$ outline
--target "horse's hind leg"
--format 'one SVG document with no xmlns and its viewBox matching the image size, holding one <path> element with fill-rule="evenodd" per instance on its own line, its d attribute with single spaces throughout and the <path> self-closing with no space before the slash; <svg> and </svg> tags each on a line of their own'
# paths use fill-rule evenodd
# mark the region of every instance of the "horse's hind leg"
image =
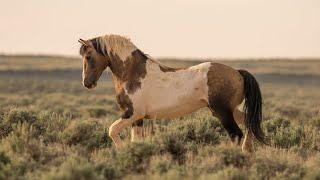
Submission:
<svg viewBox="0 0 320 180">
<path fill-rule="evenodd" d="M 247 130 L 242 146 L 242 151 L 252 152 L 253 150 L 252 137 L 252 133 Z M 244 125 L 245 124 L 244 117 L 245 119 L 245 115 L 244 112 L 241 111 L 236 108 L 235 109 L 233 113 L 234 119 L 236 120 L 237 124 L 242 124 Z"/>
<path fill-rule="evenodd" d="M 132 142 L 136 142 L 136 141 L 140 140 L 145 137 L 145 134 L 143 124 L 143 119 L 141 119 L 137 121 L 132 124 L 131 135 L 131 140 Z"/>
<path fill-rule="evenodd" d="M 209 106 L 212 111 L 214 111 L 213 114 L 215 114 L 220 120 L 223 126 L 227 131 L 232 141 L 235 141 L 237 138 L 239 145 L 241 141 L 241 139 L 243 136 L 243 134 L 241 130 L 238 126 L 234 119 L 233 112 L 229 106 L 228 106 L 224 103 L 217 103 L 222 101 L 220 101 L 216 102 L 212 102 Z"/>
</svg>

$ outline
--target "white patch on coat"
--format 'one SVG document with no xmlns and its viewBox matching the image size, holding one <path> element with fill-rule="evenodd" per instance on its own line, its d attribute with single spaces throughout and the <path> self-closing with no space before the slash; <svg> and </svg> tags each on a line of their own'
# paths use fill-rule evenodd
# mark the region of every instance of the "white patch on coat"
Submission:
<svg viewBox="0 0 320 180">
<path fill-rule="evenodd" d="M 245 99 L 244 99 L 241 104 L 240 104 L 236 107 L 239 111 L 244 112 L 244 107 Z"/>
<path fill-rule="evenodd" d="M 204 63 L 184 69 L 173 72 L 164 72 L 160 70 L 159 65 L 156 61 L 147 61 L 146 67 L 147 71 L 147 74 L 144 79 L 141 79 L 141 87 L 133 94 L 129 96 L 133 103 L 134 111 L 138 113 L 142 112 L 150 118 L 171 118 L 180 116 L 194 111 L 203 107 L 207 107 L 208 103 L 208 95 L 207 76 L 211 62 Z"/>
</svg>

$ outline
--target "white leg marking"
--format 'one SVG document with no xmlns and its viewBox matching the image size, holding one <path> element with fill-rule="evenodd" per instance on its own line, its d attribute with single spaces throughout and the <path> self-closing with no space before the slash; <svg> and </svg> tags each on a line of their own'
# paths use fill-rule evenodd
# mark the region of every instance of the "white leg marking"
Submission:
<svg viewBox="0 0 320 180">
<path fill-rule="evenodd" d="M 121 118 L 115 121 L 109 128 L 109 135 L 115 144 L 117 148 L 121 147 L 122 143 L 120 138 L 119 135 L 120 131 L 126 127 L 130 125 L 134 122 L 142 118 L 143 117 L 137 116 L 132 116 L 132 117 L 127 119 L 123 119 Z"/>
<path fill-rule="evenodd" d="M 253 151 L 252 134 L 252 133 L 247 130 L 245 136 L 242 146 L 242 151 L 251 152 Z M 245 116 L 244 113 L 236 108 L 233 113 L 234 118 L 239 126 L 239 124 L 242 124 L 244 125 L 245 121 L 244 120 Z"/>
<path fill-rule="evenodd" d="M 145 136 L 144 127 L 142 126 L 143 127 L 139 126 L 134 126 L 133 128 L 132 126 L 131 133 L 131 142 L 136 142 L 143 139 Z"/>
</svg>

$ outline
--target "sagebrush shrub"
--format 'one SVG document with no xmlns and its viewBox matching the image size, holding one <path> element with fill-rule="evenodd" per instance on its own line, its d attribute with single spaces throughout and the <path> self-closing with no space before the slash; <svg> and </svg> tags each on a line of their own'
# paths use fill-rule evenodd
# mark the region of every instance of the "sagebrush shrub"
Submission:
<svg viewBox="0 0 320 180">
<path fill-rule="evenodd" d="M 33 124 L 37 119 L 35 112 L 30 111 L 23 109 L 19 109 L 13 108 L 15 109 L 10 109 L 5 115 L 4 121 L 7 123 L 12 124 L 23 123 L 25 122 L 29 124 Z"/>
<path fill-rule="evenodd" d="M 173 134 L 169 134 L 171 135 L 167 135 L 160 137 L 162 138 L 161 145 L 161 150 L 168 153 L 172 156 L 172 159 L 180 164 L 182 164 L 185 162 L 187 149 L 186 146 L 186 144 L 178 138 Z"/>
<path fill-rule="evenodd" d="M 66 159 L 64 163 L 57 167 L 53 167 L 50 171 L 42 173 L 39 179 L 58 180 L 81 180 L 92 179 L 94 180 L 103 179 L 103 178 L 99 176 L 95 170 L 93 165 L 85 159 L 80 157 L 71 156 Z"/>
<path fill-rule="evenodd" d="M 268 138 L 271 142 L 271 145 L 282 148 L 289 148 L 295 146 L 299 146 L 305 134 L 304 133 L 304 127 L 300 125 L 298 126 L 292 126 L 289 120 L 280 117 L 276 117 L 265 122 L 263 124 L 264 129 Z"/>
<path fill-rule="evenodd" d="M 216 147 L 212 150 L 213 152 L 213 156 L 216 156 L 218 159 L 217 166 L 219 166 L 222 168 L 227 166 L 231 166 L 235 167 L 240 168 L 247 166 L 250 164 L 250 158 L 249 154 L 242 152 L 240 148 L 237 145 L 229 143 L 224 143 Z"/>
<path fill-rule="evenodd" d="M 108 111 L 104 108 L 92 108 L 88 109 L 88 110 L 90 117 L 97 118 L 103 117 L 107 115 L 108 113 Z"/>
<path fill-rule="evenodd" d="M 45 143 L 50 143 L 61 142 L 60 134 L 70 123 L 71 119 L 66 118 L 66 117 L 56 113 L 55 112 L 43 111 L 38 114 L 38 120 L 37 124 L 39 124 L 45 129 L 45 133 L 41 134 Z"/>
<path fill-rule="evenodd" d="M 310 124 L 311 122 L 311 126 L 316 128 L 319 129 L 320 129 L 320 117 L 316 117 L 316 118 L 311 119 Z"/>
<path fill-rule="evenodd" d="M 28 110 L 22 109 L 13 108 L 1 114 L 0 129 L 0 138 L 3 137 L 7 136 L 13 129 L 15 125 L 25 123 L 28 125 L 31 125 L 35 123 L 37 121 L 37 117 L 35 113 L 31 111 L 26 111 Z M 36 128 L 39 128 L 39 134 L 42 128 L 37 126 Z"/>
<path fill-rule="evenodd" d="M 232 166 L 228 167 L 227 167 L 215 173 L 211 174 L 205 174 L 200 176 L 199 179 L 211 179 L 218 180 L 222 179 L 231 180 L 244 180 L 248 179 L 247 174 L 244 170 L 236 168 Z"/>
<path fill-rule="evenodd" d="M 73 121 L 62 133 L 62 141 L 69 145 L 81 145 L 85 147 L 89 150 L 100 147 L 106 147 L 110 146 L 112 141 L 111 140 L 108 135 L 107 129 L 103 126 L 101 122 L 93 120 L 87 121 L 89 120 L 83 120 L 79 121 Z"/>
<path fill-rule="evenodd" d="M 262 149 L 258 152 L 257 153 L 255 160 L 252 166 L 251 167 L 251 171 L 252 175 L 253 175 L 260 179 L 268 179 L 272 177 L 278 176 L 278 178 L 299 178 L 303 177 L 304 173 L 304 169 L 301 165 L 301 159 L 296 154 L 292 152 L 287 150 L 283 150 L 273 149 L 269 147 L 269 148 Z"/>
<path fill-rule="evenodd" d="M 149 164 L 151 156 L 155 154 L 156 152 L 155 145 L 147 142 L 141 142 L 139 143 L 132 143 L 127 145 L 120 150 L 115 152 L 116 163 L 118 164 L 122 171 L 127 172 L 133 172 L 140 173 L 144 171 L 145 171 Z"/>
<path fill-rule="evenodd" d="M 306 170 L 305 180 L 306 179 L 313 179 L 317 180 L 320 179 L 320 170 L 319 172 L 320 166 L 320 154 L 319 152 L 313 157 L 308 159 L 305 166 Z"/>
</svg>

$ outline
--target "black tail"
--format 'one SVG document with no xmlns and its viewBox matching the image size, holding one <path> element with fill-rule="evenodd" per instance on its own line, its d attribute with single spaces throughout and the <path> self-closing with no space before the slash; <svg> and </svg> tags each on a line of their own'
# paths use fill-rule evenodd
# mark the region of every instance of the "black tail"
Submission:
<svg viewBox="0 0 320 180">
<path fill-rule="evenodd" d="M 251 131 L 258 141 L 265 143 L 264 133 L 263 132 L 261 128 L 262 114 L 262 98 L 261 93 L 258 82 L 256 80 L 252 74 L 245 70 L 238 70 L 239 72 L 242 76 L 244 80 L 244 90 L 245 102 L 244 106 L 245 118 L 245 125 L 248 130 Z"/>
</svg>

